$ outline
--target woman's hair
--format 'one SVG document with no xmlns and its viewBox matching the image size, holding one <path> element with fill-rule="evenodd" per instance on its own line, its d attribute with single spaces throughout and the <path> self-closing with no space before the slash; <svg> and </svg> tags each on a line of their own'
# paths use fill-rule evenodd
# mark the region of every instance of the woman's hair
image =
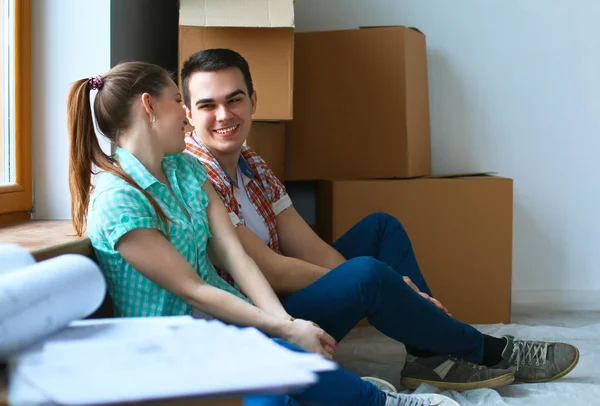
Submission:
<svg viewBox="0 0 600 406">
<path fill-rule="evenodd" d="M 68 95 L 67 110 L 68 133 L 70 138 L 69 175 L 69 182 L 71 197 L 71 212 L 73 225 L 77 234 L 82 235 L 86 229 L 87 213 L 90 196 L 92 190 L 91 179 L 93 166 L 103 171 L 109 172 L 123 179 L 142 193 L 149 201 L 165 228 L 165 232 L 168 237 L 168 218 L 153 197 L 136 183 L 131 176 L 124 172 L 114 156 L 105 154 L 101 148 L 95 131 L 90 100 L 90 90 L 98 90 L 94 103 L 94 113 L 99 131 L 110 140 L 112 145 L 116 145 L 119 134 L 131 126 L 131 108 L 135 100 L 144 93 L 159 97 L 171 79 L 167 71 L 158 66 L 143 62 L 124 62 L 114 67 L 105 75 L 76 81 L 72 86 Z"/>
</svg>

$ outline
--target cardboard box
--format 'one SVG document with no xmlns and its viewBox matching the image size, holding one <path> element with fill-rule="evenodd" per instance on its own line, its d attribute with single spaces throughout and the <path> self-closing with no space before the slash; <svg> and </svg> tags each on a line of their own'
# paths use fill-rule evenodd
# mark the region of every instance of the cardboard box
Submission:
<svg viewBox="0 0 600 406">
<path fill-rule="evenodd" d="M 245 143 L 253 148 L 265 161 L 273 172 L 279 179 L 283 179 L 285 159 L 285 125 L 281 122 L 253 122 L 250 134 Z"/>
<path fill-rule="evenodd" d="M 456 319 L 469 323 L 509 323 L 511 306 L 513 187 L 512 179 L 489 176 L 464 176 L 447 178 L 425 178 L 405 180 L 343 181 L 320 182 L 318 205 L 318 217 L 325 239 L 329 242 L 335 240 L 365 216 L 375 212 L 386 212 L 400 220 L 409 234 L 421 269 L 434 295 L 446 306 Z"/>
<path fill-rule="evenodd" d="M 293 71 L 294 49 L 294 23 L 293 0 L 181 0 L 179 36 L 179 69 L 192 54 L 203 49 L 218 48 L 230 48 L 241 54 L 249 63 L 254 86 L 258 97 L 258 106 L 253 118 L 259 120 L 288 120 L 293 118 Z"/>
<path fill-rule="evenodd" d="M 410 177 L 424 176 L 431 173 L 430 123 L 425 35 L 415 29 L 399 26 L 323 32 L 297 33 L 295 39 L 295 71 L 294 120 L 289 124 L 286 170 L 286 180 L 352 179 Z"/>
</svg>

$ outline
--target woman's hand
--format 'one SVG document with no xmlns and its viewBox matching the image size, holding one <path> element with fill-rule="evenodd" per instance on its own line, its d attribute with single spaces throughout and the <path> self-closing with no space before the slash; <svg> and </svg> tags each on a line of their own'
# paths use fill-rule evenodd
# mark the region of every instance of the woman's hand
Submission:
<svg viewBox="0 0 600 406">
<path fill-rule="evenodd" d="M 404 281 L 414 290 L 420 295 L 424 298 L 431 302 L 439 309 L 443 311 L 452 318 L 452 314 L 450 314 L 447 308 L 441 304 L 441 302 L 425 293 L 420 291 L 420 290 L 408 276 L 403 276 Z"/>
<path fill-rule="evenodd" d="M 287 341 L 300 347 L 310 352 L 323 355 L 327 359 L 332 360 L 338 345 L 334 338 L 327 333 L 316 324 L 309 321 L 299 319 L 295 319 L 289 323 L 286 335 L 283 338 Z"/>
</svg>

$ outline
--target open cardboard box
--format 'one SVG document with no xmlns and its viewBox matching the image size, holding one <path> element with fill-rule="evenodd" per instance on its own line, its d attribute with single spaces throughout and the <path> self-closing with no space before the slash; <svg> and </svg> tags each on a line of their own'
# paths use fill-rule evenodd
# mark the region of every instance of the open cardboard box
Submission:
<svg viewBox="0 0 600 406">
<path fill-rule="evenodd" d="M 404 226 L 412 242 L 420 267 L 435 297 L 439 299 L 457 319 L 467 323 L 510 323 L 512 267 L 513 179 L 478 173 L 480 174 L 457 174 L 445 176 L 433 176 L 411 179 L 322 181 L 319 186 L 318 207 L 318 220 L 321 234 L 328 243 L 334 241 L 362 218 L 374 212 L 386 212 L 396 217 Z"/>
<path fill-rule="evenodd" d="M 239 53 L 248 61 L 255 89 L 259 100 L 253 120 L 288 120 L 293 118 L 294 42 L 294 17 L 293 0 L 239 0 L 235 1 L 211 0 L 180 0 L 179 53 L 179 70 L 192 54 L 203 49 L 218 48 L 229 48 Z"/>
</svg>

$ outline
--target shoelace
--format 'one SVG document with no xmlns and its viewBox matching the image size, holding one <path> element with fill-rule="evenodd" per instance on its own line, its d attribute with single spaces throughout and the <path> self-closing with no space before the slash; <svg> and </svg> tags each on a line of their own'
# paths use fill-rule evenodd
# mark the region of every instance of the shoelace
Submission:
<svg viewBox="0 0 600 406">
<path fill-rule="evenodd" d="M 532 341 L 516 340 L 513 341 L 513 350 L 508 362 L 511 363 L 516 360 L 516 368 L 519 369 L 520 365 L 524 365 L 526 364 L 531 365 L 535 362 L 535 366 L 546 366 L 548 347 L 549 343 Z"/>
<path fill-rule="evenodd" d="M 466 361 L 458 358 L 452 357 L 447 357 L 451 360 L 457 363 L 458 364 L 465 364 L 470 367 L 475 369 L 482 370 L 487 367 L 481 365 Z"/>
</svg>

